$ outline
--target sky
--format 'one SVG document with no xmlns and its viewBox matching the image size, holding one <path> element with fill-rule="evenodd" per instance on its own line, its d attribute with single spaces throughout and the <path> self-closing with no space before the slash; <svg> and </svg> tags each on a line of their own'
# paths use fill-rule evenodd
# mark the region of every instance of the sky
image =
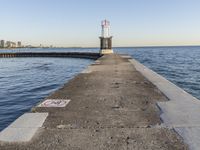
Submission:
<svg viewBox="0 0 200 150">
<path fill-rule="evenodd" d="M 105 19 L 109 20 L 111 24 L 111 32 L 113 36 L 113 46 L 163 46 L 186 45 L 200 45 L 200 0 L 0 0 L 0 39 L 15 41 L 22 41 L 23 44 L 28 44 L 36 46 L 40 44 L 68 47 L 99 47 L 99 37 L 101 33 L 101 21 Z"/>
</svg>

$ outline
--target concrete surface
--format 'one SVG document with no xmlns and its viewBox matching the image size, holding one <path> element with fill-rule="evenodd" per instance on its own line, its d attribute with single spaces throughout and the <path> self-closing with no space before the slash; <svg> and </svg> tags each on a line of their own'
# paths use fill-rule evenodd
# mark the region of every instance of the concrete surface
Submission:
<svg viewBox="0 0 200 150">
<path fill-rule="evenodd" d="M 180 135 L 181 135 L 184 140 L 189 146 L 190 149 L 195 150 L 199 150 L 200 146 L 200 116 L 199 118 L 200 110 L 200 100 L 197 99 L 185 91 L 169 81 L 151 70 L 146 67 L 135 60 L 134 61 L 133 59 L 129 61 L 132 62 L 138 71 L 142 73 L 145 77 L 161 90 L 169 99 L 171 101 L 163 102 L 157 102 L 157 104 L 161 110 L 162 111 L 161 116 L 162 121 L 163 119 L 163 125 L 167 127 L 172 128 Z"/>
<path fill-rule="evenodd" d="M 5 58 L 22 57 L 58 57 L 63 58 L 67 57 L 74 58 L 79 58 L 94 59 L 98 59 L 101 55 L 99 53 L 89 52 L 10 52 L 12 53 L 8 52 L 4 52 L 6 53 L 0 53 L 0 58 Z"/>
<path fill-rule="evenodd" d="M 30 149 L 41 150 L 45 149 L 68 150 L 107 150 L 111 149 L 118 150 L 128 150 L 132 149 L 139 150 L 179 150 L 188 149 L 178 134 L 171 129 L 166 128 L 159 125 L 162 123 L 160 119 L 160 112 L 156 104 L 158 102 L 166 102 L 167 98 L 151 83 L 141 75 L 129 61 L 128 58 L 122 57 L 116 54 L 109 54 L 100 58 L 85 71 L 74 78 L 57 91 L 53 93 L 45 99 L 71 99 L 70 103 L 65 108 L 46 108 L 36 107 L 32 109 L 32 112 L 48 112 L 49 115 L 44 124 L 30 142 L 24 143 L 12 143 L 0 142 L 0 149 Z"/>
<path fill-rule="evenodd" d="M 112 54 L 113 52 L 113 50 L 111 49 L 104 49 L 100 50 L 100 53 L 103 54 Z"/>
<path fill-rule="evenodd" d="M 184 126 L 186 127 L 176 127 L 175 130 L 177 133 L 183 137 L 184 137 L 184 141 L 187 143 L 188 143 L 190 149 L 193 150 L 199 150 L 200 146 L 199 148 L 200 142 L 200 127 L 193 127 L 195 126 L 190 127 Z"/>
<path fill-rule="evenodd" d="M 151 70 L 134 59 L 130 59 L 130 61 L 136 68 L 140 73 L 155 85 L 171 100 L 177 100 L 179 99 L 188 100 L 189 103 L 191 100 L 195 102 L 192 103 L 199 103 L 200 105 L 200 101 L 198 100 L 194 97 L 188 93 L 186 92 L 182 89 L 166 79 L 160 75 L 155 72 Z"/>
<path fill-rule="evenodd" d="M 45 120 L 48 115 L 48 113 L 25 113 L 25 114 L 21 116 L 5 129 L 1 132 L 0 133 L 0 141 L 13 142 L 23 142 L 30 141 L 31 139 L 35 134 L 38 129 L 42 126 Z"/>
</svg>

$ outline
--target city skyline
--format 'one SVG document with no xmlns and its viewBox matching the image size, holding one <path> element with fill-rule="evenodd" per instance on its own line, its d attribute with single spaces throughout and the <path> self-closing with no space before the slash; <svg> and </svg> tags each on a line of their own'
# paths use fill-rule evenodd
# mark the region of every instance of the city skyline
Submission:
<svg viewBox="0 0 200 150">
<path fill-rule="evenodd" d="M 162 1 L 156 0 L 152 1 L 140 0 L 126 0 L 117 2 L 113 0 L 108 1 L 104 0 L 99 1 L 89 0 L 82 1 L 78 0 L 73 1 L 69 0 L 47 1 L 31 0 L 27 1 L 23 0 L 18 1 L 12 0 L 2 1 L 3 6 L 0 11 L 0 18 L 4 21 L 0 25 L 0 39 L 10 39 L 10 41 L 18 41 L 19 38 L 26 45 L 30 45 L 37 46 L 41 44 L 45 45 L 53 45 L 57 47 L 99 47 L 99 37 L 101 33 L 101 29 L 100 24 L 103 19 L 108 19 L 111 23 L 111 34 L 114 36 L 113 41 L 113 47 L 124 46 L 165 46 L 188 45 L 200 45 L 200 21 L 198 18 L 200 11 L 198 7 L 200 2 L 196 0 L 186 1 L 188 0 L 174 0 Z"/>
<path fill-rule="evenodd" d="M 15 41 L 8 41 L 1 39 L 0 40 L 0 48 L 22 48 L 23 46 L 21 41 L 13 42 Z"/>
</svg>

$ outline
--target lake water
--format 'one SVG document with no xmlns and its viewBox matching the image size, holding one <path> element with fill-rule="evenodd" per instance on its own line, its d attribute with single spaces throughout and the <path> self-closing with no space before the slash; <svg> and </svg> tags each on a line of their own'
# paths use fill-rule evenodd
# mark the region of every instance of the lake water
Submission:
<svg viewBox="0 0 200 150">
<path fill-rule="evenodd" d="M 23 113 L 28 111 L 35 105 L 51 93 L 60 87 L 66 82 L 80 72 L 94 61 L 89 59 L 67 58 L 0 58 L 0 131 L 7 126 Z M 196 97 L 200 99 L 200 47 L 147 47 L 145 48 L 115 48 L 114 51 L 118 53 L 122 53 L 130 55 L 145 65 L 163 76 Z M 98 48 L 69 48 L 65 49 L 27 49 L 5 50 L 0 50 L 0 52 L 20 52 L 31 51 L 44 52 L 51 51 L 56 52 L 60 51 L 65 52 L 69 51 L 84 52 L 98 52 Z"/>
<path fill-rule="evenodd" d="M 25 112 L 29 111 L 31 108 L 51 93 L 60 87 L 66 82 L 94 61 L 89 59 L 67 58 L 0 58 L 0 131 L 7 126 L 17 118 Z"/>
</svg>

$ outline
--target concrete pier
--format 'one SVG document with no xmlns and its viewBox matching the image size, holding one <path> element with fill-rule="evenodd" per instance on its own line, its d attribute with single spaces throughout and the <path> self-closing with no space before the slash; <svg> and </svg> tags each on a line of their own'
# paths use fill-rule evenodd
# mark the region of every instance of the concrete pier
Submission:
<svg viewBox="0 0 200 150">
<path fill-rule="evenodd" d="M 100 57 L 100 54 L 99 53 L 85 52 L 14 52 L 10 53 L 0 53 L 0 58 L 5 58 L 22 57 L 62 57 L 79 58 L 96 59 Z"/>
<path fill-rule="evenodd" d="M 30 113 L 48 113 L 48 116 L 41 127 L 40 127 L 29 142 L 0 142 L 0 149 L 8 150 L 21 149 L 26 149 L 41 150 L 45 149 L 60 150 L 100 150 L 104 149 L 125 150 L 140 150 L 144 149 L 159 150 L 181 150 L 188 149 L 187 145 L 185 145 L 181 137 L 171 128 L 162 125 L 160 117 L 161 112 L 156 103 L 168 102 L 168 98 L 162 94 L 162 92 L 146 78 L 136 70 L 134 63 L 130 61 L 128 57 L 115 54 L 109 54 L 102 57 L 95 61 L 95 63 L 67 83 L 60 89 L 49 96 L 44 100 L 65 100 L 65 107 L 45 107 L 47 103 L 41 103 L 32 109 Z"/>
</svg>

